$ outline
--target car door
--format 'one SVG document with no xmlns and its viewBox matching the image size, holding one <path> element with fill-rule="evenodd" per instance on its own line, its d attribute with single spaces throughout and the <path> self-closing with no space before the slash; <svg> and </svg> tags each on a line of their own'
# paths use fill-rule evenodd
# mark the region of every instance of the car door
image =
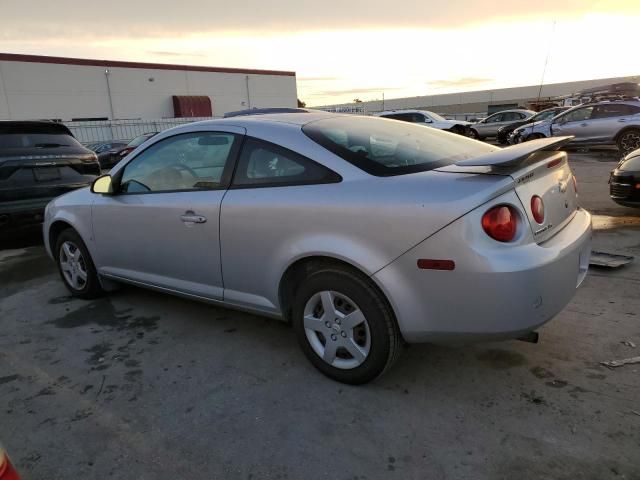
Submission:
<svg viewBox="0 0 640 480">
<path fill-rule="evenodd" d="M 559 136 L 572 135 L 576 138 L 571 142 L 576 143 L 585 143 L 589 141 L 589 123 L 594 111 L 594 106 L 587 106 L 568 111 L 566 114 L 555 119 L 551 126 L 552 136 Z"/>
<path fill-rule="evenodd" d="M 613 142 L 616 135 L 631 119 L 632 115 L 639 112 L 640 108 L 631 105 L 620 103 L 604 103 L 596 106 L 591 119 L 588 122 L 587 130 L 589 139 L 594 143 L 609 143 Z"/>
<path fill-rule="evenodd" d="M 484 120 L 475 125 L 474 127 L 482 137 L 496 135 L 498 129 L 502 122 L 503 114 L 499 112 L 488 117 Z"/>
<path fill-rule="evenodd" d="M 317 209 L 336 195 L 335 184 L 342 180 L 338 174 L 306 157 L 275 144 L 247 136 L 244 141 L 231 186 L 224 198 L 221 210 L 220 225 L 222 268 L 225 282 L 224 301 L 233 304 L 275 314 L 278 310 L 278 285 L 282 272 L 280 268 L 296 255 L 295 246 L 307 236 L 323 236 L 323 226 L 317 220 Z"/>
<path fill-rule="evenodd" d="M 206 298 L 221 299 L 223 295 L 223 284 L 220 259 L 219 222 L 220 203 L 228 187 L 244 129 L 225 126 L 224 131 L 204 131 L 179 134 L 164 138 L 147 147 L 114 174 L 115 194 L 98 196 L 92 208 L 92 216 L 97 262 L 99 273 Z"/>
</svg>

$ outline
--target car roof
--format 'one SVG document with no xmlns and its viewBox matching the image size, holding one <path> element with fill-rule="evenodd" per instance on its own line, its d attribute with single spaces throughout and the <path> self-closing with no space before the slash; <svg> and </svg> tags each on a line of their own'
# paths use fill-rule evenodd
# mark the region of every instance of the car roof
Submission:
<svg viewBox="0 0 640 480">
<path fill-rule="evenodd" d="M 203 125 L 224 125 L 235 126 L 254 125 L 258 123 L 284 123 L 301 126 L 317 120 L 339 116 L 347 116 L 347 114 L 332 113 L 321 111 L 308 111 L 310 112 L 288 113 L 280 113 L 237 116 L 219 119 L 207 120 L 197 123 Z"/>
<path fill-rule="evenodd" d="M 500 113 L 519 112 L 525 112 L 535 114 L 536 112 L 532 110 L 517 108 L 515 109 L 507 109 L 498 111 L 491 114 L 489 116 Z"/>
<path fill-rule="evenodd" d="M 50 121 L 0 121 L 0 134 L 64 134 L 73 136 L 71 132 L 64 124 Z"/>
<path fill-rule="evenodd" d="M 387 110 L 380 112 L 375 113 L 376 116 L 392 114 L 403 113 L 420 113 L 422 112 L 431 114 L 432 112 L 428 110 L 422 109 L 398 109 L 396 110 Z"/>
</svg>

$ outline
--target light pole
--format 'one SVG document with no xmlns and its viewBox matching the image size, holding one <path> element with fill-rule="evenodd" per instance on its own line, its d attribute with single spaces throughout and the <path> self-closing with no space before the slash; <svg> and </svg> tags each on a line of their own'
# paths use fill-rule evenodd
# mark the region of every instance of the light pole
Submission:
<svg viewBox="0 0 640 480">
<path fill-rule="evenodd" d="M 109 78 L 110 74 L 110 70 L 106 67 L 104 74 L 105 72 L 105 75 L 107 86 L 109 104 L 110 108 L 111 118 L 113 121 L 115 118 L 113 104 Z"/>
</svg>

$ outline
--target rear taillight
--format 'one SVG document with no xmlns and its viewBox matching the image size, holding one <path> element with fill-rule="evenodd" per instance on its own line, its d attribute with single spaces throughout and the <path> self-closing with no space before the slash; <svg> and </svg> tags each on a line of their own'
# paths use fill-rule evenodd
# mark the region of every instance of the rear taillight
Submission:
<svg viewBox="0 0 640 480">
<path fill-rule="evenodd" d="M 482 218 L 482 227 L 489 236 L 497 241 L 506 242 L 513 240 L 516 234 L 518 217 L 517 211 L 513 207 L 506 205 L 500 205 L 492 208 L 485 213 Z"/>
<path fill-rule="evenodd" d="M 536 195 L 531 198 L 531 210 L 534 218 L 537 223 L 540 224 L 544 223 L 544 219 L 545 213 L 544 208 L 544 204 L 541 197 Z"/>
<path fill-rule="evenodd" d="M 0 480 L 20 480 L 20 477 L 17 472 L 14 468 L 5 452 L 4 452 L 0 446 Z"/>
</svg>

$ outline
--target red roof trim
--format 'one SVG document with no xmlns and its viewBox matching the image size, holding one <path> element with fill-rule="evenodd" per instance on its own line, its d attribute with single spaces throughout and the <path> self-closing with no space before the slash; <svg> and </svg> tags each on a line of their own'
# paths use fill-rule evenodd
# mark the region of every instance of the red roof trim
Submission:
<svg viewBox="0 0 640 480">
<path fill-rule="evenodd" d="M 232 68 L 169 64 L 103 60 L 32 55 L 0 53 L 0 61 L 7 61 L 72 65 L 108 67 L 149 69 L 206 72 L 248 74 L 288 76 L 296 76 L 295 72 L 286 71 Z"/>
</svg>

